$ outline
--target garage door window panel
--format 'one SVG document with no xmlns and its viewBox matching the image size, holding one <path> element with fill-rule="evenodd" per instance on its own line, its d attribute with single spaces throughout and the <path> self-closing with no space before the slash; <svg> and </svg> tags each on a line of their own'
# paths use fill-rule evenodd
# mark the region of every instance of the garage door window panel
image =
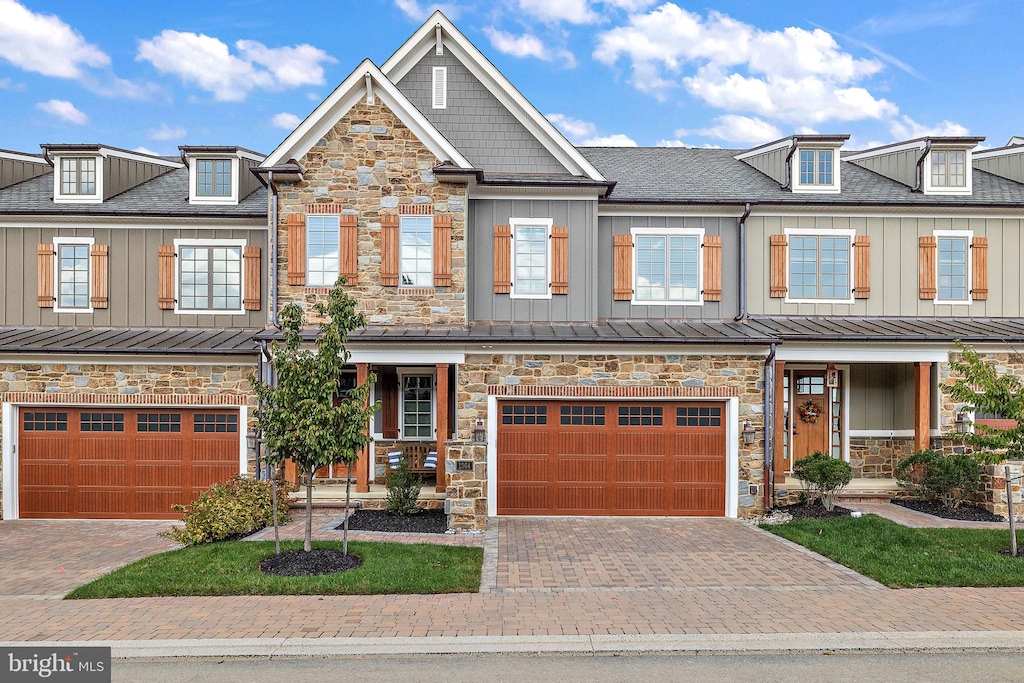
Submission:
<svg viewBox="0 0 1024 683">
<path fill-rule="evenodd" d="M 676 425 L 680 427 L 721 427 L 721 408 L 704 406 L 702 407 L 691 407 L 679 407 L 676 411 Z"/>
<path fill-rule="evenodd" d="M 218 413 L 216 414 L 196 414 L 194 417 L 194 433 L 238 433 L 238 416 L 235 414 L 226 414 Z"/>
<path fill-rule="evenodd" d="M 621 406 L 618 410 L 618 420 L 619 426 L 663 426 L 663 408 L 660 406 Z"/>
<path fill-rule="evenodd" d="M 93 412 L 91 413 L 81 413 L 80 432 L 124 432 L 125 422 L 125 418 L 124 413 L 108 413 Z"/>
<path fill-rule="evenodd" d="M 181 433 L 181 415 L 176 413 L 142 413 L 137 416 L 137 431 L 141 433 L 159 432 L 170 433 Z"/>
<path fill-rule="evenodd" d="M 65 412 L 28 412 L 24 414 L 24 431 L 67 431 L 68 423 L 68 414 Z"/>
<path fill-rule="evenodd" d="M 560 424 L 564 426 L 605 426 L 605 406 L 583 405 L 573 405 L 571 406 L 561 406 L 560 411 Z"/>
<path fill-rule="evenodd" d="M 547 425 L 547 407 L 543 405 L 505 405 L 502 409 L 502 423 L 509 425 Z"/>
</svg>

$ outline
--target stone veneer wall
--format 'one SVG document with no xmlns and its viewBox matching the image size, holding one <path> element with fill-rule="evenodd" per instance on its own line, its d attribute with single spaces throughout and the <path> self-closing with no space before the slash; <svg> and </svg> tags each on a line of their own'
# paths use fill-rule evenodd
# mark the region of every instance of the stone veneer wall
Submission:
<svg viewBox="0 0 1024 683">
<path fill-rule="evenodd" d="M 657 388 L 664 387 L 674 390 L 672 394 L 709 398 L 738 396 L 740 403 L 737 429 L 748 419 L 762 435 L 763 419 L 763 357 L 750 356 L 616 355 L 468 354 L 458 373 L 456 439 L 449 443 L 446 467 L 448 477 L 447 506 L 453 528 L 485 528 L 487 512 L 487 468 L 487 445 L 470 442 L 477 418 L 486 421 L 488 396 L 510 386 L 540 396 L 549 388 L 564 397 L 583 395 L 602 387 L 626 390 L 631 387 Z M 739 514 L 745 518 L 763 511 L 764 442 L 760 439 L 750 446 L 744 445 L 741 438 L 739 449 Z M 456 471 L 459 460 L 472 462 L 472 471 Z M 758 485 L 759 495 L 749 495 L 749 485 Z"/>
<path fill-rule="evenodd" d="M 358 215 L 358 282 L 346 288 L 358 300 L 358 310 L 366 314 L 370 325 L 463 325 L 466 321 L 466 267 L 465 254 L 466 198 L 464 185 L 437 182 L 432 170 L 440 162 L 379 98 L 375 105 L 357 104 L 299 161 L 307 169 L 302 182 L 281 185 L 279 219 L 279 277 L 281 305 L 300 301 L 311 311 L 315 303 L 326 300 L 328 288 L 292 286 L 287 281 L 288 247 L 287 214 L 305 212 L 307 204 L 338 204 L 344 213 Z M 422 205 L 429 204 L 434 213 L 452 216 L 452 286 L 411 289 L 381 286 L 381 213 L 399 214 L 399 205 Z"/>
<path fill-rule="evenodd" d="M 889 479 L 895 476 L 894 472 L 899 462 L 914 454 L 914 438 L 850 437 L 849 445 L 850 464 L 854 478 Z"/>
</svg>

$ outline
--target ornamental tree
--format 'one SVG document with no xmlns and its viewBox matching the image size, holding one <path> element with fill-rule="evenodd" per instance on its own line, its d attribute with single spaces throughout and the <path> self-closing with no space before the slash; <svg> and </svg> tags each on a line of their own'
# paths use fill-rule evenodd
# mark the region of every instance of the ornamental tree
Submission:
<svg viewBox="0 0 1024 683">
<path fill-rule="evenodd" d="M 961 376 L 946 389 L 953 399 L 964 404 L 966 409 L 975 412 L 998 414 L 1007 420 L 1016 421 L 1013 428 L 1001 428 L 975 423 L 973 431 L 955 435 L 978 449 L 974 456 L 981 462 L 995 464 L 1007 459 L 1015 460 L 1024 458 L 1024 392 L 1021 381 L 1011 374 L 999 373 L 995 364 L 981 359 L 976 351 L 964 343 L 957 341 L 961 354 L 959 358 L 950 362 L 951 369 Z"/>
<path fill-rule="evenodd" d="M 317 468 L 344 463 L 347 467 L 346 510 L 350 501 L 350 483 L 352 468 L 363 448 L 372 441 L 368 427 L 369 421 L 378 406 L 369 403 L 370 387 L 375 378 L 372 374 L 363 384 L 345 392 L 338 389 L 342 371 L 350 357 L 347 347 L 349 332 L 366 326 L 365 315 L 356 312 L 356 301 L 342 289 L 347 279 L 342 275 L 330 292 L 326 303 L 317 303 L 316 310 L 324 319 L 314 340 L 315 350 L 304 345 L 302 332 L 303 308 L 294 302 L 285 306 L 280 313 L 284 341 L 272 343 L 270 363 L 277 381 L 267 382 L 254 378 L 253 385 L 259 400 L 257 417 L 267 452 L 267 464 L 278 466 L 286 460 L 293 460 L 305 479 L 306 497 L 305 551 L 311 551 L 312 529 L 312 480 Z M 344 551 L 347 555 L 347 520 L 346 516 Z"/>
</svg>

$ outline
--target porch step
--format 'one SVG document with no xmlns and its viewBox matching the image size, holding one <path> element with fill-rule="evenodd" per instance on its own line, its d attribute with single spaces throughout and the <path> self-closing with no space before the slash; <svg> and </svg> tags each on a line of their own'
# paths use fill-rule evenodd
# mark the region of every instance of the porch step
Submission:
<svg viewBox="0 0 1024 683">
<path fill-rule="evenodd" d="M 837 503 L 842 504 L 843 502 L 852 503 L 888 503 L 894 497 L 894 493 L 890 491 L 875 491 L 855 490 L 841 492 L 837 497 Z"/>
<path fill-rule="evenodd" d="M 345 499 L 336 500 L 338 499 L 313 498 L 312 503 L 313 510 L 324 509 L 337 509 L 342 510 L 346 509 Z M 293 497 L 290 502 L 289 509 L 305 509 L 305 505 L 306 501 L 304 497 L 298 498 Z M 357 510 L 363 507 L 363 500 L 351 500 L 347 509 Z"/>
</svg>

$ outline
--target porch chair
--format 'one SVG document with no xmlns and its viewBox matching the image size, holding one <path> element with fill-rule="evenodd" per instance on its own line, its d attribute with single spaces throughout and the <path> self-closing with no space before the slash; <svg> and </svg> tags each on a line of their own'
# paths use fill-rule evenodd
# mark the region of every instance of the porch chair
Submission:
<svg viewBox="0 0 1024 683">
<path fill-rule="evenodd" d="M 408 443 L 402 445 L 401 449 L 388 451 L 388 475 L 399 466 L 401 459 L 405 458 L 412 473 L 422 476 L 429 475 L 437 476 L 437 452 L 430 449 L 430 444 L 422 443 Z"/>
</svg>

